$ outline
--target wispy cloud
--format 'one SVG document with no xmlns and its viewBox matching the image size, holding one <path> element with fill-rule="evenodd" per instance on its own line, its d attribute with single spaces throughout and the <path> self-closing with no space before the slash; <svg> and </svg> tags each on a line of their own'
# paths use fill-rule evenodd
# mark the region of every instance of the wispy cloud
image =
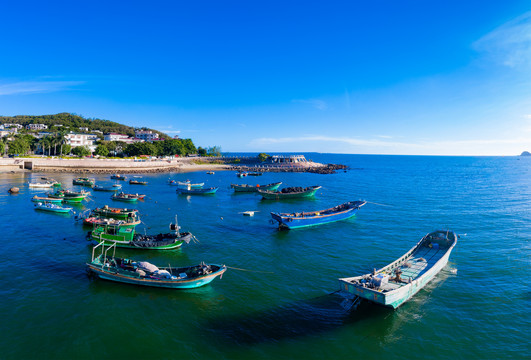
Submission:
<svg viewBox="0 0 531 360">
<path fill-rule="evenodd" d="M 519 67 L 531 67 L 531 12 L 528 12 L 497 28 L 477 41 L 473 44 L 474 48 L 478 51 L 487 53 L 495 61 L 501 63 L 506 66 L 514 68 Z"/>
<path fill-rule="evenodd" d="M 23 82 L 3 83 L 0 82 L 0 95 L 10 95 L 27 94 L 44 93 L 55 92 L 59 91 L 70 90 L 74 87 L 86 83 L 83 81 L 21 81 Z"/>
<path fill-rule="evenodd" d="M 325 101 L 318 99 L 308 99 L 304 100 L 300 99 L 296 99 L 291 102 L 296 103 L 307 104 L 311 106 L 316 109 L 323 111 L 328 109 L 328 105 Z"/>
</svg>

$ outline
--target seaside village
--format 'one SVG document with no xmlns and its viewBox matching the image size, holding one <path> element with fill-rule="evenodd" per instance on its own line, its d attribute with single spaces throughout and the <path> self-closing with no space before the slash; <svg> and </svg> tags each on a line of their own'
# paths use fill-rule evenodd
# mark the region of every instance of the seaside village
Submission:
<svg viewBox="0 0 531 360">
<path fill-rule="evenodd" d="M 95 151 L 97 146 L 96 142 L 101 139 L 107 141 L 117 141 L 129 144 L 140 142 L 150 142 L 163 141 L 164 139 L 160 137 L 158 133 L 148 130 L 136 129 L 134 137 L 117 133 L 104 133 L 99 130 L 92 130 L 86 127 L 79 127 L 77 132 L 71 131 L 64 134 L 64 144 L 69 145 L 71 149 L 78 147 L 83 146 L 89 149 L 92 154 Z M 19 124 L 5 123 L 0 125 L 0 138 L 9 141 L 13 141 L 15 135 L 25 128 L 27 134 L 32 136 L 40 140 L 55 137 L 57 132 L 48 131 L 48 126 L 44 124 L 29 124 L 25 126 Z M 45 154 L 44 142 L 38 142 L 36 147 L 35 154 Z M 63 125 L 54 125 L 54 127 L 61 128 Z M 173 139 L 179 139 L 178 134 Z"/>
</svg>

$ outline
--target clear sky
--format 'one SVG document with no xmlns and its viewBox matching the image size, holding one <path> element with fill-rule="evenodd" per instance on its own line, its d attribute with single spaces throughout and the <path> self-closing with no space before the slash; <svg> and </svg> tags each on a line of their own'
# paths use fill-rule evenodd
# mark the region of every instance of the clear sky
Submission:
<svg viewBox="0 0 531 360">
<path fill-rule="evenodd" d="M 514 155 L 531 149 L 531 2 L 527 1 L 212 1 L 18 1 L 0 2 L 0 115 L 35 115 L 67 112 L 114 121 L 133 126 L 145 126 L 193 140 L 197 146 L 221 146 L 223 151 L 244 152 L 324 152 L 370 154 Z"/>
</svg>

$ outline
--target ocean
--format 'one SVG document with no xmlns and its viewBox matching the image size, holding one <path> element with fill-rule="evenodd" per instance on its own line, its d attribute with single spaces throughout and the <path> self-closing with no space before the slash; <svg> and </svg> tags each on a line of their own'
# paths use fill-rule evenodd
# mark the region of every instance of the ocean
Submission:
<svg viewBox="0 0 531 360">
<path fill-rule="evenodd" d="M 130 358 L 169 359 L 330 359 L 334 358 L 399 359 L 496 359 L 529 357 L 531 346 L 529 341 L 531 294 L 531 157 L 460 157 L 347 155 L 310 153 L 305 156 L 317 162 L 344 164 L 350 169 L 329 175 L 302 173 L 267 173 L 259 177 L 237 178 L 234 171 L 217 171 L 213 176 L 203 172 L 143 175 L 149 186 L 124 185 L 125 192 L 146 193 L 146 201 L 133 205 L 111 201 L 109 193 L 96 192 L 76 213 L 102 205 L 138 208 L 143 224 L 136 229 L 143 233 L 167 232 L 176 215 L 183 231 L 191 231 L 199 241 L 170 252 L 118 249 L 117 256 L 149 261 L 157 265 L 185 266 L 205 262 L 226 264 L 232 268 L 208 286 L 190 290 L 172 290 L 133 286 L 88 278 L 84 265 L 91 259 L 92 245 L 84 238 L 88 229 L 71 217 L 35 211 L 30 199 L 45 192 L 28 188 L 27 182 L 48 175 L 70 187 L 77 174 L 0 173 L 0 217 L 2 225 L 0 308 L 1 323 L 0 358 L 5 359 L 53 358 L 58 359 Z M 395 311 L 366 303 L 346 313 L 337 294 L 339 277 L 361 275 L 391 262 L 415 245 L 427 232 L 448 228 L 461 235 L 448 264 L 426 287 Z M 270 213 L 318 210 L 359 199 L 369 202 L 349 220 L 308 228 L 281 232 L 270 221 Z M 230 188 L 231 183 L 265 184 L 280 181 L 286 186 L 322 185 L 314 200 L 267 201 L 254 194 L 235 194 Z M 179 196 L 167 183 L 169 179 L 203 182 L 220 188 L 214 196 Z M 113 184 L 108 175 L 95 175 L 97 184 Z M 13 186 L 21 187 L 20 193 L 12 196 L 6 191 Z M 241 211 L 258 210 L 254 217 L 242 216 Z"/>
</svg>

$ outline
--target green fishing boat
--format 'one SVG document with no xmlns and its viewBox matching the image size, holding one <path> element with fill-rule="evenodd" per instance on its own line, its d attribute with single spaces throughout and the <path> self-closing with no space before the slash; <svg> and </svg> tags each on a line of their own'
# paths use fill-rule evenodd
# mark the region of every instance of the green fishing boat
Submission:
<svg viewBox="0 0 531 360">
<path fill-rule="evenodd" d="M 117 225 L 95 225 L 92 231 L 87 234 L 87 239 L 95 241 L 99 243 L 103 242 L 106 247 L 114 244 L 118 247 L 140 249 L 167 250 L 175 249 L 181 246 L 184 242 L 189 243 L 192 238 L 192 234 L 188 232 L 181 233 L 177 225 L 171 224 L 170 229 L 175 231 L 168 233 L 160 233 L 156 235 L 146 235 L 135 233 L 135 227 L 125 227 Z"/>
<path fill-rule="evenodd" d="M 101 208 L 97 208 L 92 211 L 92 214 L 96 216 L 100 216 L 124 220 L 129 218 L 133 218 L 137 217 L 138 210 L 134 209 L 112 208 L 106 205 Z"/>
<path fill-rule="evenodd" d="M 75 192 L 68 190 L 59 190 L 54 193 L 50 193 L 49 192 L 48 197 L 52 198 L 61 199 L 63 202 L 68 203 L 79 203 L 81 202 L 90 195 L 90 192 L 83 191 L 79 192 Z"/>
<path fill-rule="evenodd" d="M 88 186 L 92 187 L 95 183 L 95 180 L 90 178 L 82 177 L 81 177 L 73 180 L 73 185 Z"/>
<path fill-rule="evenodd" d="M 62 199 L 60 198 L 42 197 L 35 195 L 31 200 L 32 202 L 41 203 L 47 203 L 60 204 L 62 203 Z"/>
<path fill-rule="evenodd" d="M 276 182 L 278 183 L 274 183 L 263 185 L 258 185 L 236 184 L 231 184 L 231 188 L 236 192 L 244 192 L 251 193 L 258 192 L 258 190 L 277 191 L 282 182 Z"/>
<path fill-rule="evenodd" d="M 273 200 L 293 199 L 308 198 L 313 197 L 317 191 L 322 187 L 320 186 L 311 186 L 306 188 L 298 187 L 292 187 L 284 188 L 280 191 L 270 191 L 258 189 L 257 191 L 264 199 Z"/>
</svg>

